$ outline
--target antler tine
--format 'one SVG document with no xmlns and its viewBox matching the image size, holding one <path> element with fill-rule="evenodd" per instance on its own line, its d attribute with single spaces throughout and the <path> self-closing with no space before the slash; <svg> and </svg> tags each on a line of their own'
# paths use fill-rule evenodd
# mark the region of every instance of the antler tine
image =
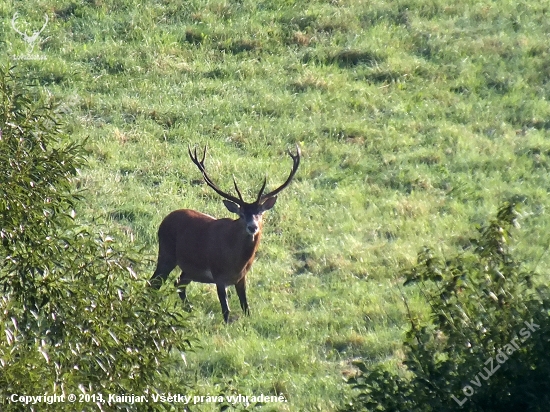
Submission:
<svg viewBox="0 0 550 412">
<path fill-rule="evenodd" d="M 234 187 L 242 203 L 245 203 L 243 199 L 242 195 L 239 189 L 238 188 L 237 183 L 234 176 L 233 175 L 233 179 Z"/>
<path fill-rule="evenodd" d="M 263 192 L 265 189 L 266 184 L 267 180 L 267 177 L 264 177 L 264 180 L 261 188 L 258 194 L 256 201 L 256 203 L 259 203 L 262 197 Z"/>
<path fill-rule="evenodd" d="M 204 162 L 207 150 L 207 147 L 206 144 L 203 152 L 203 156 L 201 162 L 202 167 L 203 165 L 203 170 L 204 168 L 204 164 L 203 164 Z M 196 147 L 195 150 L 196 152 Z"/>
<path fill-rule="evenodd" d="M 44 30 L 48 23 L 49 19 L 48 15 L 49 14 L 45 13 L 46 20 L 44 24 L 39 33 L 40 33 Z"/>
<path fill-rule="evenodd" d="M 19 31 L 15 25 L 15 22 L 18 18 L 18 14 L 16 11 L 13 16 L 11 22 L 12 28 L 19 34 L 23 36 L 26 36 L 26 33 L 21 33 L 23 32 Z"/>
<path fill-rule="evenodd" d="M 210 187 L 217 193 L 221 196 L 241 206 L 243 205 L 242 197 L 239 191 L 238 192 L 240 199 L 225 192 L 220 189 L 210 178 L 207 174 L 204 166 L 204 162 L 206 154 L 206 145 L 204 150 L 202 159 L 200 162 L 197 157 L 197 150 L 195 146 L 194 153 L 192 153 L 189 144 L 188 146 L 188 152 L 190 157 L 194 164 L 198 167 L 202 174 L 205 182 Z"/>
<path fill-rule="evenodd" d="M 289 148 L 288 153 L 293 160 L 293 165 L 289 176 L 285 182 L 280 186 L 276 189 L 266 194 L 260 196 L 260 201 L 267 199 L 276 195 L 288 186 L 292 180 L 297 170 L 300 163 L 301 151 L 297 143 L 296 146 L 296 151 L 297 151 L 296 155 L 293 155 Z M 263 192 L 263 186 L 262 189 Z"/>
</svg>

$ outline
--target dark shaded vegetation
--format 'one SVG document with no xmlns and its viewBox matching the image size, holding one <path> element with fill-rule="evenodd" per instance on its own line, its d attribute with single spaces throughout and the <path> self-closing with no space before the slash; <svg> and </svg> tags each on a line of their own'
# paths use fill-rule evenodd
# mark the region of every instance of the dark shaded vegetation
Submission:
<svg viewBox="0 0 550 412">
<path fill-rule="evenodd" d="M 409 328 L 404 343 L 405 355 L 399 373 L 391 373 L 382 365 L 371 366 L 361 361 L 354 363 L 359 369 L 358 375 L 347 381 L 360 393 L 343 411 L 375 410 L 396 411 L 459 411 L 463 410 L 485 412 L 546 411 L 550 402 L 550 362 L 547 355 L 550 348 L 550 294 L 547 286 L 540 283 L 536 273 L 527 269 L 513 255 L 510 244 L 512 228 L 516 225 L 517 214 L 514 204 L 510 203 L 501 208 L 493 221 L 481 228 L 479 236 L 470 240 L 468 250 L 447 260 L 440 259 L 428 248 L 419 253 L 417 264 L 405 273 L 406 284 L 416 284 L 430 307 L 429 319 L 419 317 L 408 309 Z"/>
<path fill-rule="evenodd" d="M 345 49 L 341 50 L 330 51 L 326 50 L 318 52 L 307 52 L 302 59 L 303 63 L 333 64 L 343 68 L 351 68 L 359 65 L 372 66 L 377 64 L 385 60 L 385 57 L 379 53 L 367 50 L 355 49 Z"/>
</svg>

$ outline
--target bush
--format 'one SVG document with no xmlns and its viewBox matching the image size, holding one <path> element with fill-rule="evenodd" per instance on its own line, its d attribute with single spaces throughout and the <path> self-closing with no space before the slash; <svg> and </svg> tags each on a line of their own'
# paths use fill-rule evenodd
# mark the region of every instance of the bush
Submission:
<svg viewBox="0 0 550 412">
<path fill-rule="evenodd" d="M 117 244 L 112 236 L 90 229 L 74 220 L 74 207 L 81 198 L 74 190 L 73 180 L 82 161 L 84 152 L 81 145 L 68 142 L 57 119 L 56 106 L 33 94 L 29 87 L 22 87 L 14 69 L 0 69 L 0 233 L 0 289 L 0 403 L 2 411 L 21 410 L 23 405 L 8 401 L 12 394 L 37 395 L 101 394 L 103 398 L 84 398 L 97 405 L 98 410 L 143 410 L 139 404 L 109 402 L 109 394 L 149 395 L 181 389 L 181 382 L 171 379 L 172 372 L 181 362 L 181 353 L 189 348 L 189 340 L 185 338 L 186 315 L 176 305 L 171 305 L 156 292 L 150 292 L 136 275 L 139 265 L 136 252 Z M 49 404 L 42 402 L 34 406 L 38 410 L 76 410 L 69 402 Z M 148 404 L 149 410 L 164 409 L 163 404 Z"/>
<path fill-rule="evenodd" d="M 499 411 L 547 411 L 550 404 L 550 325 L 549 318 L 550 302 L 547 286 L 535 285 L 536 274 L 525 272 L 522 265 L 512 255 L 509 244 L 517 213 L 513 204 L 507 204 L 499 211 L 495 220 L 480 230 L 480 235 L 472 241 L 472 250 L 445 261 L 436 257 L 432 251 L 424 249 L 419 255 L 417 264 L 405 274 L 407 278 L 406 284 L 415 283 L 426 298 L 431 316 L 426 321 L 408 313 L 410 328 L 404 341 L 405 353 L 403 374 L 390 373 L 382 364 L 369 368 L 365 362 L 356 362 L 361 373 L 348 381 L 359 393 L 351 404 L 341 410 L 347 411 L 368 410 L 399 411 Z"/>
</svg>

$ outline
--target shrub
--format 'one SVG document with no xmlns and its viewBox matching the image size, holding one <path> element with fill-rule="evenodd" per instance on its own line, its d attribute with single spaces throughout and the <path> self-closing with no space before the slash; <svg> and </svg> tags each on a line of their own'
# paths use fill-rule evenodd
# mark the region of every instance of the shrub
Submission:
<svg viewBox="0 0 550 412">
<path fill-rule="evenodd" d="M 57 119 L 56 106 L 33 94 L 30 87 L 23 87 L 14 69 L 0 69 L 0 224 L 0 382 L 0 403 L 2 411 L 21 410 L 23 405 L 8 400 L 13 395 L 95 395 L 87 401 L 96 404 L 98 410 L 140 410 L 139 404 L 109 402 L 109 394 L 125 394 L 148 395 L 175 390 L 180 382 L 169 380 L 171 373 L 181 360 L 178 355 L 189 348 L 189 339 L 185 338 L 186 315 L 177 306 L 173 307 L 157 293 L 149 291 L 136 274 L 140 264 L 136 252 L 117 243 L 113 237 L 75 221 L 73 208 L 80 200 L 80 195 L 74 191 L 73 180 L 82 161 L 84 152 L 81 145 L 68 142 Z M 42 402 L 34 406 L 37 410 L 75 410 L 75 406 L 67 402 L 50 404 Z M 148 410 L 163 409 L 163 404 L 150 404 Z M 80 404 L 76 409 L 89 408 Z"/>
<path fill-rule="evenodd" d="M 523 265 L 513 257 L 509 244 L 517 213 L 513 204 L 506 204 L 499 212 L 495 220 L 481 229 L 478 237 L 472 240 L 472 249 L 445 261 L 426 248 L 419 254 L 417 264 L 406 273 L 406 284 L 415 283 L 428 302 L 430 319 L 421 319 L 408 312 L 410 326 L 404 342 L 405 354 L 403 374 L 390 373 L 382 364 L 369 368 L 365 362 L 357 362 L 359 375 L 347 381 L 359 391 L 353 402 L 341 410 L 426 411 L 546 411 L 550 402 L 550 360 L 547 355 L 550 349 L 549 296 L 547 286 L 535 284 L 536 275 L 524 270 Z"/>
</svg>

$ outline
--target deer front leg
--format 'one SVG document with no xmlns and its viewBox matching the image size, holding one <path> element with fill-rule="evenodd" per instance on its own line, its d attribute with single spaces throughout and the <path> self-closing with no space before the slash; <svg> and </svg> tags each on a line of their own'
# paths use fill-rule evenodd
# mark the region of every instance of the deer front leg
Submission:
<svg viewBox="0 0 550 412">
<path fill-rule="evenodd" d="M 220 302 L 225 323 L 228 323 L 229 319 L 229 314 L 230 312 L 228 304 L 226 289 L 225 285 L 221 285 L 217 284 L 217 289 L 218 297 Z"/>
<path fill-rule="evenodd" d="M 243 277 L 240 281 L 235 284 L 235 288 L 240 302 L 241 307 L 246 316 L 250 315 L 249 307 L 247 302 L 246 291 L 246 277 Z"/>
</svg>

